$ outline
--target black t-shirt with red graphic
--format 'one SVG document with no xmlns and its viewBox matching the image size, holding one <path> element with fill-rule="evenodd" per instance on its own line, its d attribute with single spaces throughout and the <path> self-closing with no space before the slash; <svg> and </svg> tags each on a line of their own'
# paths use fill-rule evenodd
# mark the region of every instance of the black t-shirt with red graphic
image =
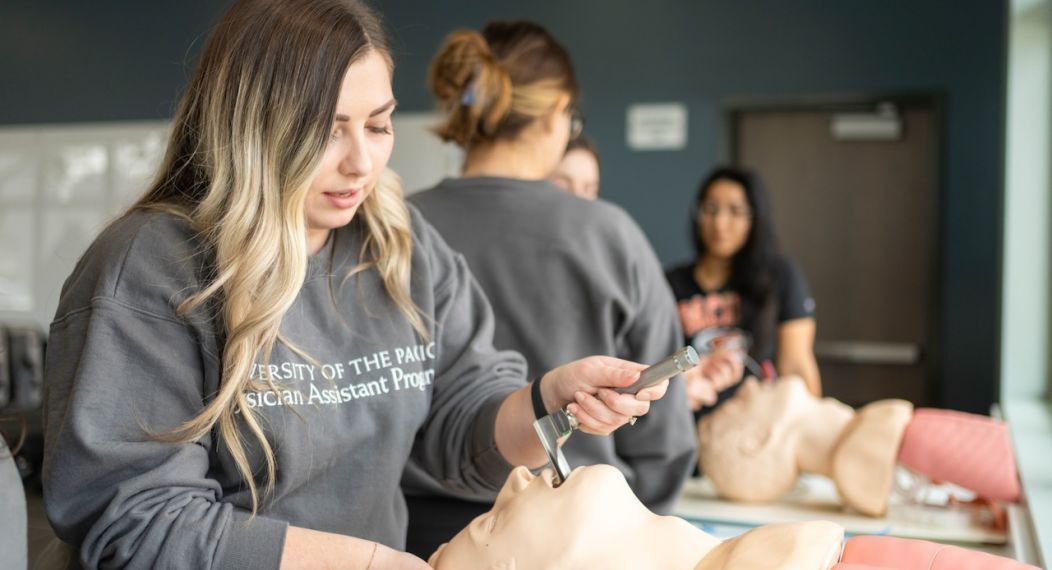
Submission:
<svg viewBox="0 0 1052 570">
<path fill-rule="evenodd" d="M 774 360 L 777 348 L 773 338 L 765 342 L 759 339 L 755 329 L 756 313 L 762 309 L 738 292 L 725 287 L 710 291 L 703 290 L 693 277 L 694 262 L 672 268 L 665 273 L 677 300 L 683 335 L 687 343 L 693 345 L 700 332 L 716 327 L 733 327 L 745 329 L 756 341 L 749 354 L 759 363 Z M 790 259 L 782 257 L 778 260 L 775 272 L 774 306 L 765 311 L 774 322 L 768 323 L 768 328 L 776 333 L 778 325 L 787 321 L 814 316 L 815 304 L 802 273 Z"/>
</svg>

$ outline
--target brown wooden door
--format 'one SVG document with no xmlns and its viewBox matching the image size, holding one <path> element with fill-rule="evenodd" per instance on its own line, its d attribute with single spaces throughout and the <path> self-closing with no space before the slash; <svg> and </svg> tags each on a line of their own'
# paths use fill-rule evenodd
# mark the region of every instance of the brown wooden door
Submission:
<svg viewBox="0 0 1052 570">
<path fill-rule="evenodd" d="M 767 184 L 782 250 L 800 263 L 817 303 L 816 353 L 826 394 L 854 405 L 897 396 L 921 405 L 931 404 L 935 393 L 937 340 L 933 336 L 938 315 L 935 296 L 938 268 L 938 186 L 937 113 L 933 103 L 895 102 L 892 113 L 874 114 L 875 122 L 856 112 L 875 109 L 875 104 L 861 107 L 829 105 L 741 109 L 731 111 L 733 161 L 756 170 Z M 880 117 L 898 122 L 898 134 L 881 122 Z"/>
</svg>

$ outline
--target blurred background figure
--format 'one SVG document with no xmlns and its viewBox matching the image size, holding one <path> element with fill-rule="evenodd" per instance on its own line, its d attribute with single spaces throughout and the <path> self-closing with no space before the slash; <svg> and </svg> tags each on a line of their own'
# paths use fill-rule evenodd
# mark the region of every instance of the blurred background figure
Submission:
<svg viewBox="0 0 1052 570">
<path fill-rule="evenodd" d="M 594 143 L 585 136 L 581 135 L 570 140 L 562 159 L 550 177 L 551 182 L 560 188 L 582 198 L 591 200 L 598 199 L 600 176 L 600 161 L 598 152 Z"/>
<path fill-rule="evenodd" d="M 491 22 L 481 31 L 460 31 L 449 35 L 430 65 L 429 84 L 444 117 L 436 132 L 443 139 L 464 149 L 462 177 L 442 180 L 436 187 L 411 195 L 410 200 L 455 250 L 461 252 L 494 308 L 494 346 L 523 353 L 531 375 L 549 363 L 572 361 L 577 354 L 607 354 L 653 364 L 676 350 L 681 342 L 675 302 L 658 260 L 643 232 L 625 211 L 609 202 L 579 199 L 553 185 L 548 178 L 565 153 L 569 141 L 580 134 L 581 122 L 576 106 L 579 88 L 568 52 L 547 30 L 531 22 Z M 563 447 L 571 467 L 602 463 L 618 467 L 642 502 L 656 512 L 668 512 L 693 467 L 696 444 L 682 381 L 673 381 L 665 398 L 653 404 L 652 413 L 607 438 L 575 434 Z M 493 496 L 451 496 L 410 462 L 402 482 L 411 516 L 406 549 L 425 557 L 492 505 Z"/>
<path fill-rule="evenodd" d="M 816 326 L 814 315 L 815 304 L 803 275 L 793 262 L 779 252 L 766 191 L 757 175 L 742 168 L 720 167 L 709 174 L 701 184 L 692 211 L 690 226 L 696 259 L 667 271 L 667 277 L 677 298 L 683 334 L 689 344 L 700 343 L 705 332 L 715 328 L 740 328 L 751 338 L 750 356 L 759 363 L 764 377 L 773 378 L 776 374 L 797 375 L 805 379 L 809 391 L 816 396 L 821 394 L 820 374 L 813 351 Z M 696 374 L 687 378 L 694 409 L 717 403 L 716 392 L 722 399 L 734 391 L 728 386 L 700 385 Z M 707 347 L 695 346 L 702 352 Z"/>
</svg>

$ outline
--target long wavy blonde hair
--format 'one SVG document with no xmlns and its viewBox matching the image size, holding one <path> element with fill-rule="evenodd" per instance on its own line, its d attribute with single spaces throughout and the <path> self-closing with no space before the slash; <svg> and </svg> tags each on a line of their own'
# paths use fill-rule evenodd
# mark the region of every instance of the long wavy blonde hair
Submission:
<svg viewBox="0 0 1052 570">
<path fill-rule="evenodd" d="M 187 219 L 206 245 L 210 274 L 202 288 L 178 305 L 180 316 L 205 306 L 221 321 L 223 345 L 221 385 L 198 415 L 158 438 L 181 443 L 200 440 L 216 429 L 251 492 L 253 513 L 259 508 L 260 496 L 243 437 L 255 438 L 266 460 L 265 493 L 272 492 L 276 471 L 275 458 L 259 419 L 248 404 L 248 392 L 277 387 L 266 371 L 259 379 L 250 377 L 255 361 L 268 362 L 276 342 L 281 342 L 303 356 L 307 355 L 282 338 L 279 328 L 285 314 L 297 297 L 305 278 L 308 259 L 304 203 L 327 143 L 342 80 L 348 66 L 374 50 L 392 62 L 378 17 L 357 0 L 240 0 L 229 10 L 207 44 L 200 63 L 180 104 L 165 157 L 153 185 L 132 209 L 168 210 Z M 360 263 L 352 272 L 374 269 L 379 273 L 390 296 L 419 334 L 426 336 L 424 323 L 409 294 L 411 231 L 398 177 L 386 169 L 358 212 L 367 230 Z"/>
</svg>

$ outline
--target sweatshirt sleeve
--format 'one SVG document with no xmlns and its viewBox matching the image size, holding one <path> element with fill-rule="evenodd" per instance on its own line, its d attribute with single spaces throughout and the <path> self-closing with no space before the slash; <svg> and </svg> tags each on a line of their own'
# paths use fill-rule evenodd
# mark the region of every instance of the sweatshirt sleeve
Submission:
<svg viewBox="0 0 1052 570">
<path fill-rule="evenodd" d="M 202 314 L 176 316 L 178 301 L 200 288 L 201 248 L 187 222 L 170 214 L 135 212 L 116 220 L 97 238 L 66 281 L 51 330 L 45 364 L 45 440 L 43 476 L 45 510 L 59 538 L 77 548 L 82 566 L 89 568 L 277 568 L 284 545 L 286 523 L 251 514 L 224 501 L 224 485 L 220 483 L 212 433 L 193 443 L 166 443 L 157 438 L 198 414 L 220 383 L 214 324 Z"/>
<path fill-rule="evenodd" d="M 416 214 L 415 229 L 420 240 L 422 252 L 428 259 L 434 282 L 434 340 L 436 347 L 435 380 L 430 411 L 414 443 L 413 461 L 449 490 L 469 494 L 497 491 L 513 468 L 497 450 L 494 433 L 497 412 L 504 399 L 512 392 L 525 384 L 526 364 L 520 353 L 497 350 L 493 346 L 494 316 L 489 303 L 461 255 L 452 251 L 432 227 Z"/>
<path fill-rule="evenodd" d="M 650 411 L 633 425 L 623 426 L 614 433 L 617 454 L 633 469 L 632 487 L 642 502 L 655 512 L 662 514 L 670 512 L 694 466 L 696 459 L 696 440 L 693 420 L 682 379 L 677 375 L 671 382 L 665 397 L 652 403 Z M 675 300 L 658 260 L 642 232 L 629 218 L 621 227 L 627 232 L 625 250 L 633 264 L 628 292 L 634 309 L 619 333 L 622 358 L 646 364 L 654 364 L 680 348 L 682 339 Z"/>
<path fill-rule="evenodd" d="M 287 524 L 243 511 L 220 501 L 224 490 L 209 474 L 211 436 L 195 443 L 164 443 L 149 434 L 162 434 L 195 415 L 203 407 L 207 368 L 203 360 L 209 357 L 186 323 L 131 308 L 115 299 L 95 297 L 89 305 L 53 323 L 46 363 L 46 442 L 43 479 L 47 513 L 60 539 L 79 547 L 80 561 L 86 568 L 278 568 Z"/>
</svg>

